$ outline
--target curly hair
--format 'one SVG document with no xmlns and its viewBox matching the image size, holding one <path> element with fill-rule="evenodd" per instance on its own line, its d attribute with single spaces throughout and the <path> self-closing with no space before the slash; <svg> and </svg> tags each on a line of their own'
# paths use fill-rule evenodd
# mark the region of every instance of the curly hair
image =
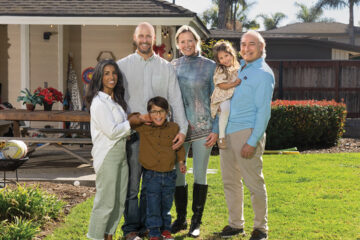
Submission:
<svg viewBox="0 0 360 240">
<path fill-rule="evenodd" d="M 226 77 L 228 77 L 228 68 L 220 63 L 218 56 L 219 52 L 225 52 L 229 54 L 233 57 L 232 66 L 237 67 L 239 67 L 240 66 L 238 61 L 237 59 L 237 55 L 235 50 L 232 46 L 230 42 L 222 40 L 220 40 L 214 45 L 213 50 L 214 59 L 217 65 L 217 71 L 220 70 L 226 74 Z"/>
<path fill-rule="evenodd" d="M 114 88 L 114 101 L 118 103 L 124 110 L 125 112 L 127 109 L 127 105 L 124 99 L 124 95 L 125 91 L 122 75 L 118 66 L 115 61 L 110 59 L 99 61 L 95 68 L 92 78 L 88 87 L 87 90 L 85 97 L 86 104 L 89 110 L 93 99 L 98 93 L 98 92 L 103 90 L 103 84 L 104 68 L 109 65 L 113 66 L 115 70 L 118 79 L 116 84 Z"/>
</svg>

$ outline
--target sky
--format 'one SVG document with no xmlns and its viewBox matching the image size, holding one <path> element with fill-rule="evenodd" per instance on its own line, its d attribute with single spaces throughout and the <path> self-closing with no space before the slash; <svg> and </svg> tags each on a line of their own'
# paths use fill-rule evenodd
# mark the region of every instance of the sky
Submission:
<svg viewBox="0 0 360 240">
<path fill-rule="evenodd" d="M 254 0 L 250 0 L 250 2 L 257 2 L 250 9 L 248 14 L 250 19 L 254 19 L 257 15 L 262 14 L 273 14 L 277 12 L 283 12 L 288 17 L 280 22 L 279 26 L 285 26 L 285 25 L 297 22 L 296 18 L 296 14 L 300 7 L 296 7 L 294 3 L 296 2 L 304 4 L 309 7 L 314 4 L 317 0 Z M 212 1 L 210 0 L 175 0 L 175 4 L 182 6 L 194 12 L 198 13 L 199 18 L 201 13 L 211 7 Z M 344 7 L 346 8 L 335 10 L 331 9 L 324 11 L 323 17 L 331 18 L 335 19 L 335 21 L 343 23 L 348 24 L 349 18 L 348 7 Z M 360 26 L 360 6 L 356 5 L 354 8 L 354 26 Z M 260 30 L 264 30 L 261 17 L 256 20 L 260 23 Z M 173 0 L 168 0 L 169 2 L 173 2 Z"/>
</svg>

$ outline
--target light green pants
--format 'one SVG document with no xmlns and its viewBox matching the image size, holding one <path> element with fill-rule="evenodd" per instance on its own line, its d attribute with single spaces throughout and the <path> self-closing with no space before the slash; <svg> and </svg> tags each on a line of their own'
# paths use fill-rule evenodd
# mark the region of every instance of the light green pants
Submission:
<svg viewBox="0 0 360 240">
<path fill-rule="evenodd" d="M 100 240 L 104 239 L 104 234 L 108 234 L 113 235 L 115 232 L 124 211 L 125 202 L 127 193 L 128 179 L 128 166 L 126 158 L 126 140 L 121 138 L 107 154 L 99 170 L 96 175 L 96 194 L 94 200 L 93 207 L 88 230 L 87 237 L 91 239 Z"/>
</svg>

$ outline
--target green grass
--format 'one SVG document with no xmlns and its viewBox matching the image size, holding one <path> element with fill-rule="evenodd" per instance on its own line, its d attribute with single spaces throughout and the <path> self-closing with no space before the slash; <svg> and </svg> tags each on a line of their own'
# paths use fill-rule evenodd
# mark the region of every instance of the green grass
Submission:
<svg viewBox="0 0 360 240">
<path fill-rule="evenodd" d="M 268 192 L 269 214 L 268 218 L 269 228 L 269 239 L 285 239 L 308 240 L 313 239 L 360 240 L 360 187 L 359 183 L 360 177 L 360 153 L 341 154 L 315 154 L 293 155 L 264 155 L 264 174 Z M 220 168 L 219 157 L 210 157 L 209 169 L 218 169 L 217 173 L 208 175 L 209 192 L 204 214 L 200 239 L 215 239 L 213 232 L 220 231 L 227 223 L 227 209 L 224 197 Z M 75 207 L 66 218 L 65 223 L 46 239 L 85 239 L 93 198 Z M 245 190 L 245 215 L 246 225 L 245 229 L 248 234 L 244 239 L 248 239 L 252 229 L 253 217 L 249 191 Z M 188 222 L 191 216 L 192 187 L 189 193 Z M 185 238 L 186 230 L 175 235 L 177 240 Z M 191 187 L 193 182 L 193 174 L 187 174 L 187 179 Z M 119 227 L 116 236 L 120 238 L 122 234 Z M 171 215 L 175 217 L 175 210 L 173 206 Z M 191 167 L 191 161 L 188 161 L 188 167 Z M 240 237 L 234 239 L 241 239 Z"/>
</svg>

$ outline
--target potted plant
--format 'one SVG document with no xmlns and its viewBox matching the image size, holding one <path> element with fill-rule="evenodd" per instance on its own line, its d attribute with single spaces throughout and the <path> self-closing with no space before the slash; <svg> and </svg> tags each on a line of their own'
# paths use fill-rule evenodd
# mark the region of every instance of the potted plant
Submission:
<svg viewBox="0 0 360 240">
<path fill-rule="evenodd" d="M 17 100 L 18 102 L 22 101 L 26 106 L 27 110 L 29 110 L 33 111 L 35 108 L 35 107 L 37 104 L 42 105 L 43 101 L 43 97 L 39 96 L 36 91 L 32 94 L 29 90 L 30 89 L 25 88 L 25 90 L 21 90 L 20 93 L 24 95 L 22 95 L 18 96 Z"/>
<path fill-rule="evenodd" d="M 36 94 L 41 97 L 44 105 L 44 110 L 50 111 L 52 108 L 53 103 L 58 102 L 63 102 L 63 94 L 59 91 L 56 89 L 51 87 L 47 88 L 44 88 L 38 87 L 35 91 Z"/>
</svg>

